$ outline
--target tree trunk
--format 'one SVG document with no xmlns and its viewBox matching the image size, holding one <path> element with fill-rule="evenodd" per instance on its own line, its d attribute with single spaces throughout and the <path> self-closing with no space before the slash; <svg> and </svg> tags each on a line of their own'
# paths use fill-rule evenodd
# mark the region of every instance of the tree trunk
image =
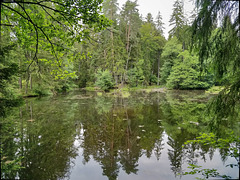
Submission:
<svg viewBox="0 0 240 180">
<path fill-rule="evenodd" d="M 128 55 L 125 69 L 124 75 L 124 79 L 126 82 L 126 75 L 128 68 L 129 60 L 130 58 L 131 46 L 130 44 Z"/>
<path fill-rule="evenodd" d="M 2 25 L 1 22 L 1 14 L 2 8 L 1 10 L 2 6 L 2 0 L 0 0 L 0 51 L 2 48 L 2 43 L 1 30 Z"/>
<path fill-rule="evenodd" d="M 19 77 L 19 89 L 22 89 L 22 79 L 23 78 Z"/>
<path fill-rule="evenodd" d="M 127 72 L 128 68 L 128 65 L 130 57 L 131 50 L 131 46 L 130 44 L 128 55 L 126 64 L 126 68 L 125 68 Z"/>
<path fill-rule="evenodd" d="M 126 51 L 128 52 L 129 51 L 130 39 L 131 26 L 129 21 L 129 26 L 127 32 L 127 42 Z"/>
<path fill-rule="evenodd" d="M 118 85 L 118 75 L 115 73 L 114 72 L 114 77 L 116 85 Z"/>
<path fill-rule="evenodd" d="M 111 37 L 111 44 L 112 48 L 111 46 L 112 61 L 112 72 L 114 72 L 114 66 L 115 62 L 114 53 L 114 39 L 113 28 L 112 26 L 110 35 Z M 113 22 L 113 9 L 112 8 L 114 7 L 111 7 L 111 19 Z"/>
<path fill-rule="evenodd" d="M 79 77 L 80 76 L 81 66 L 81 61 L 79 61 L 78 72 Z"/>
<path fill-rule="evenodd" d="M 1 36 L 2 32 L 2 0 L 0 0 L 0 50 L 2 50 L 2 34 Z"/>
<path fill-rule="evenodd" d="M 158 77 L 157 84 L 159 87 L 159 83 L 160 71 L 160 53 L 158 53 L 158 66 L 157 77 L 158 75 L 157 79 Z"/>
<path fill-rule="evenodd" d="M 28 85 L 29 79 L 27 79 L 26 82 L 25 90 L 25 94 L 29 93 L 28 92 Z"/>
<path fill-rule="evenodd" d="M 31 121 L 33 118 L 33 113 L 32 102 L 30 102 L 30 115 Z"/>
<path fill-rule="evenodd" d="M 185 41 L 183 41 L 182 48 L 184 52 L 185 50 Z"/>
<path fill-rule="evenodd" d="M 29 78 L 30 84 L 30 88 L 32 91 L 32 78 L 31 73 Z"/>
<path fill-rule="evenodd" d="M 104 59 L 106 63 L 107 59 L 106 60 L 107 56 L 107 53 L 105 48 L 104 51 Z"/>
<path fill-rule="evenodd" d="M 123 76 L 124 76 L 121 72 L 121 82 L 122 86 L 124 84 L 124 80 Z"/>
<path fill-rule="evenodd" d="M 29 70 L 27 72 L 26 84 L 25 87 L 25 94 L 28 94 L 28 87 L 30 75 Z"/>
</svg>

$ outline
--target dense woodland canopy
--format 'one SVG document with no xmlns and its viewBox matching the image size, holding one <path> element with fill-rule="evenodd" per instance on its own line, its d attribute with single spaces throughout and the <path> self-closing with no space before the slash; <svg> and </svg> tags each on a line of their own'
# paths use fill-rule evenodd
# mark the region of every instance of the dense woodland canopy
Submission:
<svg viewBox="0 0 240 180">
<path fill-rule="evenodd" d="M 162 20 L 161 12 L 155 17 L 149 12 L 145 18 L 139 13 L 137 1 L 128 1 L 120 8 L 116 0 L 30 0 L 26 1 L 20 0 L 0 0 L 0 116 L 1 120 L 0 127 L 1 134 L 8 134 L 2 141 L 12 143 L 15 131 L 15 120 L 1 118 L 7 116 L 8 108 L 18 105 L 18 98 L 24 96 L 38 96 L 50 94 L 54 95 L 74 88 L 97 87 L 105 91 L 116 88 L 129 87 L 140 87 L 154 85 L 171 89 L 207 89 L 213 86 L 223 86 L 222 90 L 215 102 L 213 108 L 208 108 L 213 111 L 204 123 L 204 129 L 210 124 L 213 132 L 225 138 L 226 134 L 223 129 L 227 126 L 232 128 L 237 123 L 234 118 L 225 118 L 229 115 L 239 117 L 240 87 L 239 1 L 232 1 L 218 0 L 214 1 L 204 0 L 196 0 L 196 10 L 192 12 L 191 17 L 186 17 L 184 13 L 184 3 L 180 0 L 175 0 L 169 22 L 171 27 L 167 40 L 163 34 L 165 26 Z M 176 159 L 181 160 L 183 154 L 179 153 L 181 158 L 175 157 L 177 150 L 182 151 L 184 142 L 179 143 L 180 133 L 187 125 L 187 136 L 200 127 L 194 128 L 191 120 L 197 123 L 202 121 L 194 109 L 203 109 L 206 105 L 191 100 L 187 101 L 180 101 L 175 103 L 170 98 L 177 99 L 178 98 L 166 95 L 166 101 L 162 103 L 163 114 L 169 122 L 166 126 L 170 138 L 169 145 L 175 150 L 169 152 L 172 162 Z M 136 121 L 144 124 L 146 128 L 154 124 L 157 137 L 160 133 L 157 124 L 148 122 L 155 120 L 152 116 L 154 112 L 138 102 Z M 89 128 L 89 136 L 86 141 L 96 140 L 97 131 L 102 132 L 104 123 L 112 125 L 111 113 L 96 123 L 96 129 Z M 61 131 L 66 130 L 63 134 L 71 134 L 71 127 L 74 126 L 74 121 L 68 121 L 69 126 L 59 124 L 50 129 L 54 137 Z M 72 109 L 64 111 L 60 114 L 51 113 L 54 107 L 38 106 L 50 113 L 54 120 L 65 120 L 64 115 L 73 114 Z M 140 144 L 144 148 L 150 153 L 154 147 L 153 134 L 146 136 L 149 149 Z M 91 109 L 96 111 L 95 106 L 83 104 L 78 111 L 84 114 Z M 118 138 L 124 138 L 125 136 L 120 127 L 125 123 L 119 120 L 116 129 Z M 106 101 L 103 95 L 96 98 L 99 103 L 100 110 L 105 108 L 101 102 Z M 118 109 L 121 120 L 125 115 L 125 105 L 121 105 L 122 109 Z M 137 158 L 130 165 L 132 172 L 136 172 L 135 165 Z M 121 157 L 125 157 L 125 150 L 118 140 L 119 147 L 123 149 Z M 91 122 L 85 121 L 86 127 L 91 127 Z M 41 122 L 46 126 L 49 117 Z M 68 149 L 69 144 L 64 144 L 63 150 Z M 85 152 L 86 163 L 90 155 Z M 157 106 L 155 114 L 161 115 Z M 103 160 L 97 156 L 99 162 L 104 165 Z M 97 113 L 90 113 L 95 121 L 95 114 L 101 114 Z M 181 129 L 177 131 L 173 130 L 174 126 Z M 237 133 L 234 143 L 240 137 Z M 97 148 L 93 147 L 92 151 L 97 153 Z M 141 113 L 140 113 L 144 109 L 145 120 Z M 10 133 L 12 140 L 7 141 Z M 111 138 L 112 133 L 105 136 Z M 137 134 L 131 137 L 137 139 Z M 176 167 L 174 173 L 179 173 Z M 140 148 L 134 144 L 133 148 Z M 178 163 L 171 166 L 178 167 Z M 30 129 L 35 133 L 35 128 Z M 240 156 L 236 152 L 235 157 Z M 135 153 L 133 157 L 139 157 Z M 1 153 L 3 145 L 1 144 Z"/>
<path fill-rule="evenodd" d="M 116 0 L 92 0 L 70 1 L 63 0 L 53 1 L 14 1 L 2 0 L 1 5 L 1 59 L 0 66 L 1 70 L 0 95 L 1 99 L 12 98 L 18 95 L 32 95 L 55 94 L 76 87 L 84 88 L 97 86 L 106 91 L 112 88 L 126 85 L 130 87 L 154 85 L 159 85 L 175 89 L 207 89 L 214 85 L 220 85 L 229 87 L 225 93 L 236 92 L 230 100 L 231 103 L 239 92 L 239 15 L 239 1 L 212 1 L 200 0 L 196 1 L 196 14 L 192 13 L 191 17 L 197 17 L 190 23 L 184 15 L 184 6 L 182 0 L 176 0 L 173 5 L 172 14 L 169 20 L 171 28 L 168 39 L 163 36 L 164 25 L 160 11 L 155 18 L 149 12 L 145 18 L 139 13 L 137 1 L 128 1 L 120 8 Z"/>
</svg>

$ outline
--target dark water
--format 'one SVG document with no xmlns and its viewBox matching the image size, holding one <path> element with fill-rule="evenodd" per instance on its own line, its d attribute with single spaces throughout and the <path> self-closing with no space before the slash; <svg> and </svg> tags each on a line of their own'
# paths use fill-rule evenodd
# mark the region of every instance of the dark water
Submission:
<svg viewBox="0 0 240 180">
<path fill-rule="evenodd" d="M 111 179 L 128 180 L 153 180 L 157 179 L 166 180 L 173 180 L 178 179 L 189 180 L 203 176 L 195 175 L 180 175 L 188 170 L 188 163 L 200 165 L 206 168 L 215 168 L 222 174 L 229 175 L 234 178 L 238 178 L 238 167 L 225 167 L 229 164 L 236 164 L 236 159 L 229 157 L 222 151 L 209 146 L 185 146 L 184 142 L 194 139 L 202 133 L 208 133 L 213 129 L 206 123 L 209 117 L 206 116 L 206 103 L 211 97 L 200 91 L 171 91 L 166 93 L 133 93 L 127 98 L 112 96 L 98 95 L 94 93 L 75 92 L 57 97 L 46 97 L 39 99 L 26 99 L 24 106 L 12 110 L 11 114 L 4 121 L 6 128 L 2 131 L 3 151 L 2 160 L 9 160 L 9 165 L 1 174 L 1 178 L 14 179 L 45 180 L 49 179 L 94 180 Z M 236 129 L 236 125 L 231 122 L 225 121 L 216 128 L 223 137 L 225 132 Z M 13 160 L 20 162 L 23 168 L 14 170 Z"/>
</svg>

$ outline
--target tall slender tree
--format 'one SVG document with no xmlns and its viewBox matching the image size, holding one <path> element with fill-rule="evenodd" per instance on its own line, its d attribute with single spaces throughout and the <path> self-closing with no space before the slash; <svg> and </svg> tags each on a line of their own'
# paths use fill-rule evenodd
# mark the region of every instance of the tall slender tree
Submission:
<svg viewBox="0 0 240 180">
<path fill-rule="evenodd" d="M 170 20 L 169 19 L 170 26 L 173 26 L 171 30 L 169 32 L 169 38 L 173 38 L 171 37 L 176 36 L 180 41 L 182 40 L 181 35 L 183 27 L 185 23 L 184 10 L 183 1 L 181 0 L 177 0 L 174 2 L 173 9 L 173 10 Z"/>
<path fill-rule="evenodd" d="M 154 23 L 152 18 L 152 21 L 149 21 L 149 17 L 152 17 L 150 13 L 149 13 L 146 18 L 147 22 L 144 23 L 140 29 L 141 37 L 140 43 L 141 45 L 141 58 L 144 59 L 144 72 L 146 81 L 152 83 L 152 82 L 157 83 L 157 81 L 159 85 L 159 71 L 161 50 L 162 50 L 165 43 L 165 39 L 157 27 L 157 24 Z M 156 80 L 156 77 L 158 77 L 158 80 Z"/>
<path fill-rule="evenodd" d="M 160 12 L 161 11 L 159 11 L 155 21 L 156 27 L 158 31 L 162 36 L 163 34 L 163 30 L 165 29 L 164 24 L 162 21 L 162 16 Z"/>
<path fill-rule="evenodd" d="M 129 0 L 123 5 L 123 8 L 121 12 L 121 20 L 120 25 L 122 29 L 122 37 L 124 40 L 125 45 L 126 49 L 127 57 L 125 67 L 126 72 L 129 68 L 129 61 L 132 59 L 134 59 L 134 54 L 132 53 L 137 47 L 136 45 L 138 40 L 139 30 L 139 29 L 141 25 L 141 21 L 139 13 L 137 7 L 137 1 L 132 2 Z M 126 78 L 126 73 L 125 75 L 125 80 Z"/>
</svg>

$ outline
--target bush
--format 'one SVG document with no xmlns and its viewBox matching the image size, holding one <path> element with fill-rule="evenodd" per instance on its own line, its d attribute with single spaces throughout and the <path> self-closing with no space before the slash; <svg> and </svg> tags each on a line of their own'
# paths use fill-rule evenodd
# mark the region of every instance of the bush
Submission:
<svg viewBox="0 0 240 180">
<path fill-rule="evenodd" d="M 114 85 L 113 80 L 111 73 L 107 70 L 103 71 L 99 70 L 98 71 L 96 75 L 96 79 L 97 77 L 95 85 L 99 87 L 100 88 L 105 91 L 109 91 L 112 87 L 113 88 Z"/>
<path fill-rule="evenodd" d="M 50 89 L 46 87 L 44 87 L 39 84 L 38 85 L 34 87 L 32 91 L 34 94 L 35 95 L 42 96 L 51 94 L 50 91 Z"/>
<path fill-rule="evenodd" d="M 209 80 L 205 80 L 200 78 L 200 65 L 198 61 L 198 57 L 190 54 L 186 49 L 184 52 L 180 53 L 179 58 L 175 60 L 175 64 L 173 66 L 170 74 L 168 78 L 167 79 L 167 87 L 175 89 L 206 89 L 210 87 L 211 85 Z"/>
</svg>

